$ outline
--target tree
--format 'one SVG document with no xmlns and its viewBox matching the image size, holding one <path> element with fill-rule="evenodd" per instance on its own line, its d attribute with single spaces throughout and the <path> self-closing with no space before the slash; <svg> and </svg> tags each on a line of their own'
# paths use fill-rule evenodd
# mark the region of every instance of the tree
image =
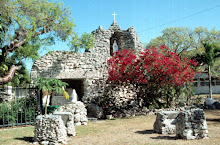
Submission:
<svg viewBox="0 0 220 145">
<path fill-rule="evenodd" d="M 186 27 L 169 27 L 171 28 L 166 28 L 166 29 L 162 31 L 162 35 L 156 38 L 151 40 L 149 44 L 147 44 L 147 48 L 161 46 L 159 45 L 164 45 L 168 47 L 172 51 L 179 55 L 181 57 L 186 57 L 190 58 L 196 54 L 204 52 L 204 48 L 202 44 L 203 41 L 220 43 L 220 31 L 213 28 L 213 29 L 209 31 L 207 28 L 201 27 L 197 27 L 193 30 L 190 29 Z"/>
<path fill-rule="evenodd" d="M 4 68 L 5 60 L 11 55 L 13 55 L 13 59 L 15 59 L 17 63 L 21 62 L 24 59 L 28 58 L 33 60 L 38 58 L 38 50 L 43 46 L 48 46 L 54 44 L 56 40 L 65 41 L 72 38 L 75 34 L 73 29 L 75 26 L 71 17 L 70 16 L 70 11 L 68 8 L 64 7 L 62 3 L 57 2 L 53 2 L 46 0 L 1 0 L 0 3 L 0 63 L 0 67 Z M 8 75 L 4 76 L 0 79 L 0 84 L 3 84 L 9 82 L 13 76 L 14 73 L 8 73 Z M 20 68 L 17 67 L 7 66 L 12 68 L 8 72 L 14 72 Z"/>
<path fill-rule="evenodd" d="M 113 82 L 118 81 L 130 81 L 134 83 L 142 88 L 146 96 L 143 96 L 145 100 L 145 103 L 149 103 L 158 98 L 159 98 L 164 91 L 168 93 L 177 86 L 181 86 L 185 83 L 193 81 L 194 76 L 196 72 L 192 67 L 198 64 L 193 61 L 186 58 L 182 59 L 175 53 L 168 50 L 168 47 L 162 46 L 158 48 L 145 49 L 144 51 L 141 51 L 137 54 L 134 53 L 134 51 L 125 50 L 121 51 L 118 51 L 118 53 L 114 53 L 112 58 L 108 60 L 107 64 L 108 66 L 108 70 L 109 76 L 108 80 Z"/>
<path fill-rule="evenodd" d="M 88 52 L 90 48 L 92 48 L 94 45 L 94 39 L 95 39 L 93 35 L 88 33 L 84 33 L 84 35 L 83 33 L 80 39 L 76 33 L 75 35 L 72 39 L 69 44 L 71 50 L 74 50 L 74 52 L 78 52 L 80 48 L 84 48 L 86 53 L 87 52 Z"/>
<path fill-rule="evenodd" d="M 3 23 L 10 25 L 5 33 L 4 43 L 1 47 L 2 52 L 1 57 L 1 61 L 11 52 L 18 50 L 18 47 L 20 52 L 24 53 L 23 57 L 32 57 L 36 56 L 38 48 L 42 45 L 47 45 L 54 44 L 56 38 L 65 41 L 69 35 L 73 34 L 73 29 L 74 25 L 70 17 L 69 9 L 63 7 L 61 3 L 49 2 L 46 0 L 12 0 L 5 0 L 1 6 L 0 13 L 4 15 L 1 16 Z M 32 52 L 33 56 L 29 53 Z"/>
<path fill-rule="evenodd" d="M 58 93 L 63 94 L 63 96 L 67 99 L 69 99 L 69 97 L 68 93 L 64 90 L 65 88 L 68 84 L 57 79 L 51 78 L 47 79 L 49 78 L 38 78 L 34 81 L 36 82 L 35 87 L 37 87 L 41 90 L 46 93 L 45 111 L 45 116 L 47 113 L 47 104 L 49 104 L 48 99 L 49 101 L 49 97 L 52 92 L 52 91 L 56 91 Z"/>
<path fill-rule="evenodd" d="M 212 98 L 212 93 L 211 76 L 211 68 L 214 64 L 217 59 L 220 58 L 220 47 L 215 43 L 203 42 L 203 45 L 205 49 L 205 50 L 206 51 L 201 54 L 196 54 L 198 55 L 194 56 L 194 59 L 198 61 L 200 64 L 204 64 L 208 65 L 208 69 L 209 85 L 209 97 Z"/>
<path fill-rule="evenodd" d="M 147 48 L 161 46 L 159 45 L 164 45 L 168 47 L 172 51 L 180 56 L 183 56 L 185 51 L 189 50 L 194 48 L 194 40 L 193 35 L 194 35 L 192 31 L 188 28 L 182 27 L 172 27 L 170 28 L 166 28 L 166 29 L 162 31 L 162 36 L 160 36 L 156 38 L 151 40 L 149 44 L 148 43 Z"/>
<path fill-rule="evenodd" d="M 13 64 L 18 64 L 19 66 L 17 71 L 11 72 L 17 74 L 12 78 L 8 77 L 11 81 L 7 84 L 15 87 L 29 87 L 30 80 L 30 76 L 27 69 L 26 68 L 25 64 L 21 61 L 21 62 L 16 63 L 15 59 L 13 58 L 13 54 L 12 56 L 8 56 L 5 60 L 5 61 L 0 67 L 0 76 L 6 76 L 8 71 L 9 74 L 8 70 L 9 66 L 13 67 L 17 67 Z M 11 70 L 13 70 L 12 68 Z"/>
</svg>

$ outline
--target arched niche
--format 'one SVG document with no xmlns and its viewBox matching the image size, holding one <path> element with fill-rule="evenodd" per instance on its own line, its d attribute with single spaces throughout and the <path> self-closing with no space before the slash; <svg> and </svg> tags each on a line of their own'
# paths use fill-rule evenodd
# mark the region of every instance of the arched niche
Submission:
<svg viewBox="0 0 220 145">
<path fill-rule="evenodd" d="M 113 51 L 113 44 L 115 40 L 118 46 L 118 50 L 122 49 L 121 48 L 120 46 L 121 44 L 120 37 L 120 33 L 118 32 L 114 32 L 110 38 L 110 54 L 112 57 Z"/>
</svg>

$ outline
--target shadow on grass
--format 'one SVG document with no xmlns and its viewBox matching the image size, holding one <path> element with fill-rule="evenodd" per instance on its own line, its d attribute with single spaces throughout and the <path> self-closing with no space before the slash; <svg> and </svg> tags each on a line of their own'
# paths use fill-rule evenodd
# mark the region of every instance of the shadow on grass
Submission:
<svg viewBox="0 0 220 145">
<path fill-rule="evenodd" d="M 155 137 L 149 137 L 153 139 L 158 139 L 171 140 L 176 140 L 176 137 L 174 136 L 159 136 Z"/>
<path fill-rule="evenodd" d="M 155 132 L 152 130 L 144 130 L 142 131 L 137 131 L 134 133 L 143 134 L 153 134 Z"/>
<path fill-rule="evenodd" d="M 206 121 L 215 122 L 220 122 L 220 121 L 219 117 L 218 119 L 213 119 L 207 118 Z"/>
<path fill-rule="evenodd" d="M 149 137 L 153 139 L 158 139 L 171 140 L 176 140 L 176 137 L 174 136 L 159 136 L 155 137 Z M 134 133 L 143 134 L 154 134 L 154 131 L 152 130 L 144 130 L 142 131 L 137 131 Z"/>
<path fill-rule="evenodd" d="M 13 138 L 16 140 L 27 141 L 25 142 L 33 143 L 33 137 L 24 137 L 22 138 Z"/>
</svg>

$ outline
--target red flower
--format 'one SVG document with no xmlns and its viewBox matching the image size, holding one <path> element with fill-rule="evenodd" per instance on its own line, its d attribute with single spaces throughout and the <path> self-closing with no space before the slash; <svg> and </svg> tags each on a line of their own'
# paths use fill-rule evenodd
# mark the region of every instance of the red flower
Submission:
<svg viewBox="0 0 220 145">
<path fill-rule="evenodd" d="M 191 66 L 197 66 L 196 62 L 193 60 L 184 59 L 180 59 L 178 55 L 173 52 L 169 51 L 166 46 L 160 46 L 159 48 L 155 48 L 155 47 L 141 51 L 140 50 L 138 54 L 134 54 L 134 51 L 126 50 L 118 51 L 118 53 L 114 53 L 112 58 L 108 60 L 107 64 L 108 66 L 109 80 L 114 81 L 123 81 L 130 80 L 136 83 L 146 83 L 149 85 L 168 86 L 177 85 L 181 85 L 185 82 L 192 81 L 196 72 Z M 155 83 L 149 83 L 153 81 Z"/>
</svg>

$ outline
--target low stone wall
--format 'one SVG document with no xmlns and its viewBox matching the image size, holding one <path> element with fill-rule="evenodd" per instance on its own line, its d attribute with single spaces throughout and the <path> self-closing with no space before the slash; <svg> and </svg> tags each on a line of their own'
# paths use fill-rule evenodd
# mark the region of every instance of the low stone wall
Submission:
<svg viewBox="0 0 220 145">
<path fill-rule="evenodd" d="M 211 136 L 208 134 L 208 130 L 205 115 L 202 109 L 188 109 L 190 110 L 186 110 L 179 113 L 177 117 L 176 124 L 176 137 L 179 138 L 190 140 L 191 139 L 201 139 L 208 138 Z"/>
<path fill-rule="evenodd" d="M 100 105 L 101 105 L 104 110 L 105 115 L 111 114 L 115 117 L 118 117 L 131 116 L 135 115 L 136 110 L 138 105 L 137 102 L 137 95 L 135 86 L 131 84 L 123 83 L 114 84 L 108 83 L 110 84 L 106 84 L 105 92 L 103 97 L 101 97 Z"/>
<path fill-rule="evenodd" d="M 163 111 L 158 113 L 157 114 L 156 121 L 154 123 L 154 132 L 162 134 L 174 134 L 176 131 L 176 127 L 173 123 L 172 125 L 173 122 L 176 118 L 179 112 L 177 111 Z"/>
<path fill-rule="evenodd" d="M 110 84 L 110 85 L 106 87 L 106 92 L 105 92 L 106 97 L 111 98 L 113 99 L 114 97 L 114 102 L 112 103 L 118 107 L 126 107 L 128 105 L 132 105 L 134 104 L 131 104 L 135 102 L 137 97 L 136 88 L 133 86 L 135 85 L 123 83 L 119 83 L 117 84 Z"/>
<path fill-rule="evenodd" d="M 87 125 L 88 120 L 87 117 L 87 111 L 84 104 L 80 101 L 76 101 L 78 102 L 72 102 L 59 107 L 55 112 L 57 111 L 62 112 L 69 112 L 73 114 L 74 118 L 74 124 L 77 125 Z"/>
</svg>

